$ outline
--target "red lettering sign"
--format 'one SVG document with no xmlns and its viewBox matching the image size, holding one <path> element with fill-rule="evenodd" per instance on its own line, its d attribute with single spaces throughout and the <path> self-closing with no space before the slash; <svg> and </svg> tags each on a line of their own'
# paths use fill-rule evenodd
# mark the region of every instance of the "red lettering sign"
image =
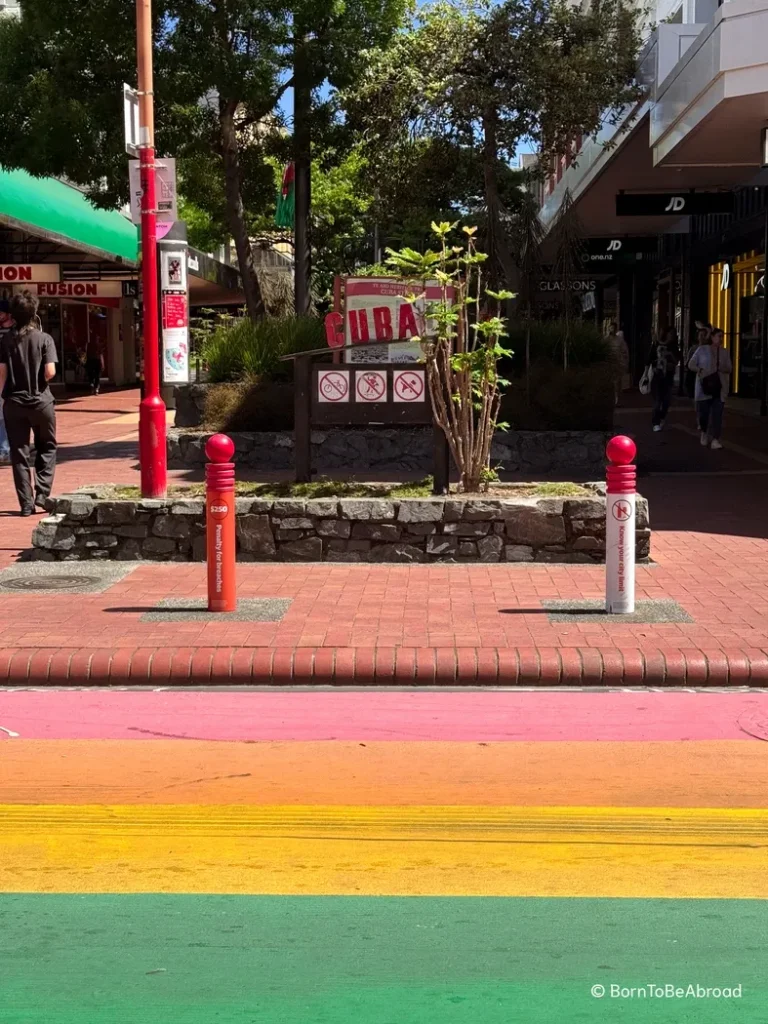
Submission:
<svg viewBox="0 0 768 1024">
<path fill-rule="evenodd" d="M 389 341 L 393 340 L 393 333 L 391 309 L 387 306 L 373 308 L 374 329 L 376 341 Z"/>
<path fill-rule="evenodd" d="M 343 321 L 342 313 L 332 312 L 325 316 L 325 326 L 326 340 L 329 347 L 334 348 L 339 348 L 344 346 Z"/>
<path fill-rule="evenodd" d="M 398 340 L 405 340 L 406 338 L 418 336 L 418 329 L 414 311 L 412 306 L 407 303 L 400 304 L 399 318 Z"/>
<path fill-rule="evenodd" d="M 349 311 L 350 332 L 353 344 L 365 344 L 370 342 L 370 336 L 367 312 L 364 308 L 359 310 L 353 310 Z"/>
</svg>

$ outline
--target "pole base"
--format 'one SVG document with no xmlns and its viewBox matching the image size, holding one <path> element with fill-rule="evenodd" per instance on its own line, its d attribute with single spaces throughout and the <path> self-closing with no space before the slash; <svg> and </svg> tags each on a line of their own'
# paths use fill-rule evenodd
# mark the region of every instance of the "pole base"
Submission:
<svg viewBox="0 0 768 1024">
<path fill-rule="evenodd" d="M 152 499 L 165 498 L 167 493 L 166 407 L 159 395 L 147 395 L 140 404 L 139 413 L 139 453 L 141 480 L 141 493 L 143 498 Z"/>
</svg>

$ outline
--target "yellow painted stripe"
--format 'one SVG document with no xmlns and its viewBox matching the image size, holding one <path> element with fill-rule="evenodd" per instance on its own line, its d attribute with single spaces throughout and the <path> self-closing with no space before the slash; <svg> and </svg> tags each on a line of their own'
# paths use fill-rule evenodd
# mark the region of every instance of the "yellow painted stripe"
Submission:
<svg viewBox="0 0 768 1024">
<path fill-rule="evenodd" d="M 290 894 L 571 896 L 768 898 L 768 810 L 524 807 L 193 806 L 55 806 L 0 805 L 0 892 L 179 892 Z"/>
</svg>

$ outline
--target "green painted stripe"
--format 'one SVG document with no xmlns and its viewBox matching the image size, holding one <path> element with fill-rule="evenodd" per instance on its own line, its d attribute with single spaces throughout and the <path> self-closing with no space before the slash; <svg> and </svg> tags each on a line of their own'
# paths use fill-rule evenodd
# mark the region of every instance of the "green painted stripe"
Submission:
<svg viewBox="0 0 768 1024">
<path fill-rule="evenodd" d="M 26 895 L 0 895 L 0 1018 L 4 1024 L 212 1024 L 352 1024 L 468 1024 L 636 1022 L 763 1022 L 768 999 L 764 952 L 768 944 L 768 901 L 730 900 L 305 897 L 146 895 Z M 647 983 L 710 986 L 742 984 L 742 999 L 595 999 L 589 994 L 592 984 L 638 986 Z"/>
</svg>

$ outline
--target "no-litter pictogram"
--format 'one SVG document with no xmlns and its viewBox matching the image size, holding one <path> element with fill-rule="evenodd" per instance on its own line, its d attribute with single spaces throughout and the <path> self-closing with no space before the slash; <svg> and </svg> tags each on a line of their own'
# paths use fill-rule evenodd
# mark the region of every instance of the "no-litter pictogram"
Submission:
<svg viewBox="0 0 768 1024">
<path fill-rule="evenodd" d="M 425 400 L 425 376 L 424 371 L 400 370 L 393 373 L 393 396 L 395 402 L 421 402 Z"/>
<path fill-rule="evenodd" d="M 614 503 L 612 507 L 613 518 L 620 522 L 624 522 L 630 519 L 632 514 L 632 508 L 630 502 L 623 500 L 619 500 Z"/>
<path fill-rule="evenodd" d="M 349 371 L 319 371 L 318 376 L 318 400 L 322 403 L 328 403 L 349 402 Z"/>
<path fill-rule="evenodd" d="M 386 372 L 372 371 L 356 372 L 356 400 L 362 402 L 377 402 L 386 401 Z"/>
</svg>

